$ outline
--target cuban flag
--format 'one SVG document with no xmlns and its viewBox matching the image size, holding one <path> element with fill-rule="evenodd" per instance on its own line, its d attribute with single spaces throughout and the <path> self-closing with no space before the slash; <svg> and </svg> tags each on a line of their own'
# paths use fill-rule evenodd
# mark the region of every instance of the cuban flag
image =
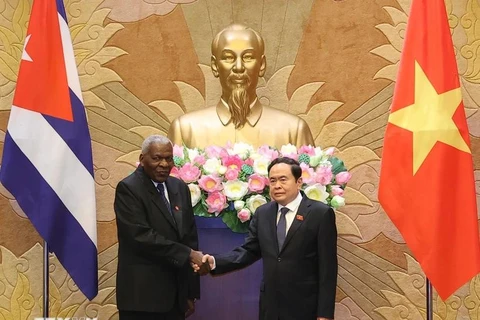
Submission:
<svg viewBox="0 0 480 320">
<path fill-rule="evenodd" d="M 16 199 L 39 233 L 48 244 L 50 252 L 54 253 L 80 289 L 91 301 L 98 293 L 98 277 L 95 190 L 91 143 L 71 39 L 64 6 L 62 0 L 34 0 L 18 76 L 17 84 L 5 139 L 2 162 L 0 170 L 0 181 Z"/>
</svg>

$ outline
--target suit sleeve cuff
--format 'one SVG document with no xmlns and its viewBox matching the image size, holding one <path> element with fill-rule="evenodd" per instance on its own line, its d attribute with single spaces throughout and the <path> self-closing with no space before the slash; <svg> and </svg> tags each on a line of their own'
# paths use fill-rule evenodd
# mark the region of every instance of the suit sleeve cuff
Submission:
<svg viewBox="0 0 480 320">
<path fill-rule="evenodd" d="M 213 268 L 212 266 L 211 270 L 215 270 L 216 266 L 216 262 L 215 257 L 212 256 L 213 262 Z"/>
</svg>

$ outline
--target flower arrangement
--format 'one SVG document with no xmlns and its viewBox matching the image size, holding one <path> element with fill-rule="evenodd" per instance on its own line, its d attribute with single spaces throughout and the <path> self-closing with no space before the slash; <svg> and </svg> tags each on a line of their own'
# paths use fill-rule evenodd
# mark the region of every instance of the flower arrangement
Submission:
<svg viewBox="0 0 480 320">
<path fill-rule="evenodd" d="M 298 148 L 290 144 L 282 146 L 280 150 L 267 146 L 256 148 L 244 143 L 234 143 L 224 147 L 216 146 L 209 146 L 204 149 L 192 148 L 174 145 L 173 151 L 175 167 L 171 170 L 171 175 L 183 180 L 189 186 L 195 215 L 205 217 L 216 217 L 221 216 L 223 221 L 232 231 L 243 233 L 247 231 L 249 223 L 257 207 L 270 201 L 268 173 L 267 168 L 271 161 L 280 156 L 293 158 L 299 162 L 302 169 L 303 184 L 302 189 L 309 198 L 323 202 L 335 208 L 345 205 L 343 195 L 345 186 L 351 177 L 341 160 L 333 156 L 334 148 L 324 149 L 307 145 Z"/>
</svg>

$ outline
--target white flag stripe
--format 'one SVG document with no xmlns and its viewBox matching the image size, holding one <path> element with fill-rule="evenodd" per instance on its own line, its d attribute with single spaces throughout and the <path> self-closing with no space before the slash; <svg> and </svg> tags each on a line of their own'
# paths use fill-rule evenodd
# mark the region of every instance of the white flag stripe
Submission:
<svg viewBox="0 0 480 320">
<path fill-rule="evenodd" d="M 79 160 L 62 138 L 45 119 L 41 114 L 25 109 L 12 106 L 8 127 L 8 131 L 19 148 L 33 164 L 45 180 L 55 192 L 66 207 L 81 226 L 94 244 L 97 245 L 95 186 L 93 178 L 90 173 Z M 34 130 L 26 124 L 36 124 Z"/>
<path fill-rule="evenodd" d="M 66 69 L 67 77 L 67 81 L 70 88 L 75 94 L 82 103 L 83 104 L 82 92 L 79 80 L 77 68 L 74 54 L 71 37 L 70 31 L 68 26 L 66 22 L 60 14 L 58 14 L 59 23 L 60 29 Z"/>
</svg>

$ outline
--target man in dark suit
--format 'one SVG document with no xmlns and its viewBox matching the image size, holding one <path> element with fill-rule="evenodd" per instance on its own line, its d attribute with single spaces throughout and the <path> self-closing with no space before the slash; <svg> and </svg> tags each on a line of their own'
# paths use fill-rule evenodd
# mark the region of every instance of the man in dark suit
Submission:
<svg viewBox="0 0 480 320">
<path fill-rule="evenodd" d="M 263 279 L 260 292 L 260 319 L 269 320 L 300 320 L 333 319 L 338 265 L 337 260 L 337 234 L 335 222 L 335 215 L 332 209 L 323 203 L 309 199 L 300 192 L 302 184 L 302 171 L 297 161 L 289 158 L 277 158 L 268 167 L 270 186 L 270 194 L 273 201 L 261 206 L 257 209 L 251 222 L 248 235 L 244 244 L 228 253 L 213 256 L 205 255 L 202 260 L 209 263 L 212 274 L 217 275 L 240 269 L 250 265 L 261 258 L 263 259 Z"/>
<path fill-rule="evenodd" d="M 189 188 L 184 182 L 169 175 L 174 165 L 173 158 L 173 148 L 169 139 L 163 136 L 155 135 L 147 138 L 142 145 L 142 152 L 139 158 L 140 165 L 135 172 L 121 181 L 117 186 L 114 205 L 116 217 L 119 244 L 116 294 L 120 320 L 180 320 L 193 313 L 195 300 L 199 298 L 199 279 L 190 266 L 193 262 L 201 264 L 202 253 L 198 252 L 198 241 Z"/>
</svg>

